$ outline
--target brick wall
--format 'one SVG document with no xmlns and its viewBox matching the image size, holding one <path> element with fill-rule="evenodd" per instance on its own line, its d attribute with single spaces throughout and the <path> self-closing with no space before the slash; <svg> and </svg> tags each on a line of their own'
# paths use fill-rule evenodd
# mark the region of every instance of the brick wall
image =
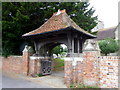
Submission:
<svg viewBox="0 0 120 90">
<path fill-rule="evenodd" d="M 65 62 L 64 66 L 64 70 L 65 74 L 64 79 L 66 85 L 68 86 L 72 84 L 73 82 L 73 78 L 72 80 L 73 76 L 73 72 L 72 61 L 65 61 L 64 64 Z"/>
<path fill-rule="evenodd" d="M 83 60 L 84 58 L 83 67 L 83 84 L 89 86 L 98 86 L 99 84 L 99 80 L 98 80 L 100 76 L 99 75 L 99 65 L 97 56 L 99 55 L 98 52 L 99 51 L 86 51 L 88 52 L 84 51 L 83 54 Z"/>
<path fill-rule="evenodd" d="M 103 88 L 118 88 L 118 60 L 120 60 L 120 57 L 116 56 L 103 56 L 99 57 L 100 71 L 100 87 Z"/>
<path fill-rule="evenodd" d="M 16 73 L 20 74 L 22 71 L 21 70 L 22 60 L 22 56 L 10 56 L 6 58 L 2 57 L 1 56 L 2 60 L 2 68 L 3 70 L 1 71 L 5 72 Z"/>
<path fill-rule="evenodd" d="M 47 57 L 40 57 L 30 56 L 29 61 L 29 75 L 31 75 L 42 74 L 42 67 L 41 62 L 47 60 L 47 61 L 51 58 Z"/>
<path fill-rule="evenodd" d="M 29 75 L 33 75 L 41 73 L 41 60 L 43 59 L 39 59 L 35 58 L 35 59 L 30 58 L 29 65 Z"/>
<path fill-rule="evenodd" d="M 99 51 L 84 51 L 83 54 L 83 56 L 75 58 L 71 57 L 65 59 L 65 64 L 64 68 L 65 76 L 65 83 L 68 87 L 71 84 L 75 83 L 79 83 L 83 84 L 87 86 L 98 86 L 102 88 L 118 88 L 118 61 L 120 61 L 120 57 L 116 56 L 101 56 L 99 55 Z M 15 73 L 29 75 L 34 74 L 41 73 L 41 63 L 40 63 L 43 58 L 41 57 L 32 57 L 28 54 L 25 52 L 24 51 L 23 56 L 11 56 L 7 58 L 2 57 L 3 64 L 2 67 L 3 71 L 8 72 L 13 72 Z"/>
<path fill-rule="evenodd" d="M 91 51 L 93 52 L 85 52 L 83 56 L 83 61 L 81 60 L 74 59 L 76 58 L 73 59 L 76 60 L 76 64 L 74 67 L 72 59 L 70 58 L 65 59 L 65 70 L 64 68 L 65 76 L 65 84 L 68 86 L 72 84 L 77 83 L 83 84 L 87 86 L 96 86 L 102 88 L 118 88 L 118 62 L 120 59 L 120 57 L 116 56 L 99 56 L 98 58 L 97 54 L 98 56 L 97 52 Z M 78 58 L 80 58 L 79 56 Z"/>
<path fill-rule="evenodd" d="M 41 73 L 41 69 L 40 71 L 41 67 L 40 69 L 41 66 L 40 61 L 42 60 L 38 59 L 29 59 L 28 57 L 28 64 L 25 65 L 24 62 L 26 63 L 24 59 L 23 60 L 23 56 L 10 56 L 6 58 L 2 57 L 0 57 L 2 62 L 2 71 L 8 73 L 14 73 L 27 75 L 31 75 L 39 73 Z M 26 70 L 27 68 L 28 70 L 29 71 Z"/>
<path fill-rule="evenodd" d="M 74 63 L 73 58 L 68 57 L 70 58 L 65 58 L 64 70 L 65 76 L 64 75 L 65 84 L 68 86 L 75 83 L 83 83 L 83 59 L 82 61 L 80 57 L 76 58 L 74 58 L 75 62 Z"/>
</svg>

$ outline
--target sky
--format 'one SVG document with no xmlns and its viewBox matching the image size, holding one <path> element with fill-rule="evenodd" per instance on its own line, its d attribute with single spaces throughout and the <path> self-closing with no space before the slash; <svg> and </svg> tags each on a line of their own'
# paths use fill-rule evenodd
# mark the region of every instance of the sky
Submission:
<svg viewBox="0 0 120 90">
<path fill-rule="evenodd" d="M 104 25 L 104 28 L 109 28 L 110 27 L 117 26 L 118 22 L 118 3 L 120 0 L 90 0 L 90 7 L 92 7 L 93 6 L 96 11 L 95 10 L 94 16 L 98 15 L 98 20 L 103 21 Z"/>
</svg>

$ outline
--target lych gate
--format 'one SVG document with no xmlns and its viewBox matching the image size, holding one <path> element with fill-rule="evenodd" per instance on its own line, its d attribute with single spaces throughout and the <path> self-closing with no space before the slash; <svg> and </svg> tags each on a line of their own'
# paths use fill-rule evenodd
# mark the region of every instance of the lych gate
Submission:
<svg viewBox="0 0 120 90">
<path fill-rule="evenodd" d="M 43 60 L 41 63 L 42 69 L 42 74 L 50 74 L 51 72 L 51 64 L 52 56 L 52 52 L 51 50 L 56 46 L 61 44 L 65 44 L 68 48 L 68 53 L 67 57 L 80 57 L 80 53 L 82 53 L 82 51 L 83 45 L 86 40 L 86 39 L 90 39 L 95 38 L 95 36 L 87 32 L 82 29 L 69 17 L 65 11 L 66 10 L 62 10 L 55 13 L 54 13 L 52 17 L 45 23 L 40 27 L 37 29 L 23 35 L 24 38 L 31 38 L 34 42 L 35 49 L 36 53 L 35 52 L 34 56 L 39 57 L 47 57 L 47 60 Z M 81 21 L 80 23 L 82 23 Z"/>
</svg>

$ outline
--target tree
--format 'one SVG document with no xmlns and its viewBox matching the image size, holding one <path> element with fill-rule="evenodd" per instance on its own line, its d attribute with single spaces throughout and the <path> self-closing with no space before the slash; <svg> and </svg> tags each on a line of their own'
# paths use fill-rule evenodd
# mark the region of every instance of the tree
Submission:
<svg viewBox="0 0 120 90">
<path fill-rule="evenodd" d="M 3 55 L 4 53 L 11 54 L 21 54 L 20 50 L 19 50 L 21 45 L 25 40 L 20 37 L 23 35 L 23 34 L 33 30 L 39 27 L 40 26 L 50 18 L 54 12 L 55 12 L 59 9 L 66 9 L 66 10 L 68 14 L 81 28 L 85 29 L 85 30 L 90 32 L 90 30 L 96 26 L 96 24 L 95 20 L 97 20 L 97 17 L 94 17 L 92 16 L 95 10 L 92 9 L 94 8 L 88 9 L 89 3 L 85 2 L 70 2 L 72 3 L 64 2 L 60 2 L 62 3 L 56 2 L 52 2 L 54 3 L 48 2 L 36 2 L 38 3 L 32 2 L 3 2 L 2 5 L 2 33 L 3 37 L 2 39 L 3 51 Z M 29 40 L 28 43 L 29 41 L 31 45 L 31 43 Z"/>
<path fill-rule="evenodd" d="M 114 53 L 114 52 L 118 51 L 118 49 L 119 47 L 117 42 L 115 42 L 117 41 L 111 38 L 106 38 L 106 39 L 99 42 L 99 46 L 101 50 L 101 54 L 102 53 L 106 55 L 110 53 Z"/>
<path fill-rule="evenodd" d="M 54 47 L 52 51 L 52 53 L 56 54 L 57 55 L 62 53 L 63 51 L 63 47 L 61 45 L 57 45 L 59 46 Z"/>
</svg>

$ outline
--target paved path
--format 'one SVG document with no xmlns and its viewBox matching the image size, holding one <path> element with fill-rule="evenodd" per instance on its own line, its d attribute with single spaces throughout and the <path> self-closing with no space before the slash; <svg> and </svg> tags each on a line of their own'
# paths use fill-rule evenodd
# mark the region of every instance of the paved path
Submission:
<svg viewBox="0 0 120 90">
<path fill-rule="evenodd" d="M 5 75 L 2 75 L 2 88 L 52 88 L 50 86 L 41 84 L 39 83 L 40 84 L 30 81 L 26 80 L 22 78 L 17 78 L 9 77 Z"/>
<path fill-rule="evenodd" d="M 15 74 L 6 74 L 2 75 L 2 87 L 5 88 L 67 88 L 64 83 L 64 77 L 63 79 L 64 75 L 64 72 L 55 72 L 51 75 L 49 75 L 41 77 L 37 77 L 35 78 L 27 76 L 23 76 Z"/>
<path fill-rule="evenodd" d="M 32 82 L 40 83 L 51 86 L 51 87 L 56 88 L 67 88 L 64 83 L 64 72 L 53 72 L 52 75 L 49 75 L 35 78 L 30 78 L 29 76 L 29 80 L 34 81 Z"/>
<path fill-rule="evenodd" d="M 67 88 L 64 83 L 64 78 L 62 74 L 64 73 L 61 72 L 57 72 L 55 73 L 51 74 L 53 75 L 49 75 L 41 77 L 34 78 L 30 78 L 31 80 L 36 82 L 46 84 L 53 87 L 58 88 Z"/>
</svg>

